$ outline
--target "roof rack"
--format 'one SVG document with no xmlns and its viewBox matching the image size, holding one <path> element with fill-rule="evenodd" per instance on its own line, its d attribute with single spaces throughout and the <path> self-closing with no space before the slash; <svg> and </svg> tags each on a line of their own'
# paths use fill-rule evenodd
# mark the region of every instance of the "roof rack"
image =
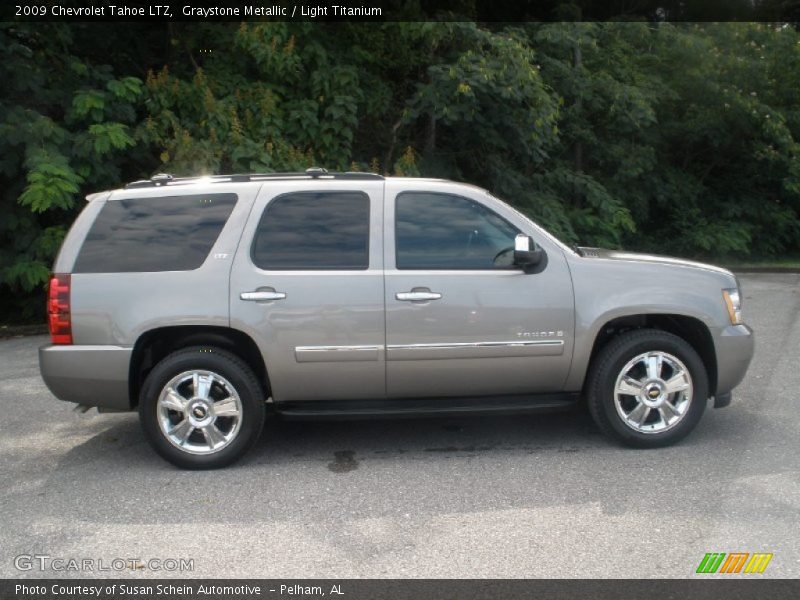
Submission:
<svg viewBox="0 0 800 600">
<path fill-rule="evenodd" d="M 383 176 L 374 173 L 354 172 L 329 172 L 325 169 L 320 167 L 311 167 L 302 172 L 270 173 L 236 174 L 186 177 L 175 177 L 171 174 L 161 173 L 155 175 L 149 179 L 135 181 L 125 185 L 124 189 L 128 189 L 178 185 L 202 182 L 207 183 L 227 183 L 274 180 L 308 179 L 355 180 L 384 180 Z"/>
</svg>

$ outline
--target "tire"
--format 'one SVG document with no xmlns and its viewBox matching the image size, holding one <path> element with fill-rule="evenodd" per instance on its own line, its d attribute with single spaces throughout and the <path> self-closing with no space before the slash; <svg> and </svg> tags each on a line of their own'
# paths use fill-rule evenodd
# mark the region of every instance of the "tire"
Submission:
<svg viewBox="0 0 800 600">
<path fill-rule="evenodd" d="M 242 457 L 259 440 L 265 417 L 265 393 L 253 372 L 240 358 L 219 348 L 198 346 L 182 349 L 169 355 L 158 363 L 147 376 L 140 394 L 139 407 L 140 422 L 151 445 L 160 456 L 175 465 L 185 469 L 213 469 L 227 466 Z"/>
<path fill-rule="evenodd" d="M 708 376 L 703 361 L 691 345 L 678 336 L 660 330 L 642 329 L 624 333 L 613 339 L 602 349 L 592 364 L 587 382 L 586 393 L 589 410 L 598 427 L 608 436 L 626 445 L 641 448 L 651 448 L 667 446 L 679 441 L 694 429 L 704 412 L 709 394 Z"/>
</svg>

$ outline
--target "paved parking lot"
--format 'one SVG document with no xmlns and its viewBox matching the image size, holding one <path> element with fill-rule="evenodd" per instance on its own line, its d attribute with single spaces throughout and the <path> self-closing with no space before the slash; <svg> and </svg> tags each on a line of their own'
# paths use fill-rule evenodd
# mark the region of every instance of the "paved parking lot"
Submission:
<svg viewBox="0 0 800 600">
<path fill-rule="evenodd" d="M 135 414 L 75 414 L 70 405 L 54 399 L 39 378 L 36 350 L 45 337 L 0 341 L 0 577 L 70 575 L 15 569 L 14 557 L 25 553 L 111 561 L 115 558 L 193 558 L 196 577 L 690 577 L 706 552 L 774 552 L 765 576 L 800 576 L 800 437 L 800 275 L 742 275 L 746 319 L 757 330 L 756 360 L 728 409 L 708 411 L 695 432 L 678 447 L 651 451 L 622 449 L 600 436 L 584 412 L 541 416 L 318 423 L 269 422 L 260 445 L 243 463 L 220 472 L 183 472 L 162 461 L 146 445 Z M 155 577 L 163 574 L 145 570 L 134 574 Z"/>
</svg>

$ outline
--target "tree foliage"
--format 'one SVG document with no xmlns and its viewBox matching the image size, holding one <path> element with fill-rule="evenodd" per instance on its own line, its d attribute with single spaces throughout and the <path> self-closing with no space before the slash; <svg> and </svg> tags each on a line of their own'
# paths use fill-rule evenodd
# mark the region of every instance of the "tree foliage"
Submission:
<svg viewBox="0 0 800 600">
<path fill-rule="evenodd" d="M 532 23 L 482 25 L 471 22 L 355 24 L 255 22 L 127 26 L 57 23 L 0 25 L 0 215 L 0 320 L 12 320 L 39 315 L 42 303 L 27 300 L 39 295 L 58 246 L 87 193 L 163 171 L 179 174 L 299 170 L 315 164 L 337 169 L 452 178 L 484 186 L 542 223 L 566 241 L 712 258 L 746 254 L 771 258 L 800 251 L 800 37 L 793 27 L 771 24 Z"/>
</svg>

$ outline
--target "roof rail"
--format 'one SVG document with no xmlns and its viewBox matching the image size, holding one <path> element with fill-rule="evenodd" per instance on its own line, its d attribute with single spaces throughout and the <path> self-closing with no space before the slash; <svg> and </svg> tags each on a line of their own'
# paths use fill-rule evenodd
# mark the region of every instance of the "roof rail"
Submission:
<svg viewBox="0 0 800 600">
<path fill-rule="evenodd" d="M 329 172 L 325 169 L 320 167 L 312 167 L 302 172 L 263 173 L 218 175 L 185 177 L 178 177 L 165 173 L 160 173 L 148 179 L 135 181 L 125 185 L 123 189 L 129 189 L 178 185 L 196 183 L 228 183 L 273 180 L 314 179 L 349 180 L 384 180 L 383 176 L 375 173 L 355 172 Z"/>
</svg>

